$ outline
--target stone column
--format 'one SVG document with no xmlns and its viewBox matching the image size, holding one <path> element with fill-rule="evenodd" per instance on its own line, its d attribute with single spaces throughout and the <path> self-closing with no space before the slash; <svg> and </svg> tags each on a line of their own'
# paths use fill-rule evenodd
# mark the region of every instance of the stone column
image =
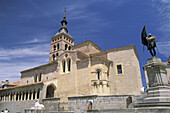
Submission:
<svg viewBox="0 0 170 113">
<path fill-rule="evenodd" d="M 6 102 L 6 96 L 4 94 L 4 102 Z"/>
<path fill-rule="evenodd" d="M 25 90 L 24 95 L 24 100 L 26 100 L 26 98 L 27 92 Z"/>
<path fill-rule="evenodd" d="M 39 89 L 35 90 L 35 99 L 37 99 L 37 96 L 38 90 Z"/>
<path fill-rule="evenodd" d="M 33 100 L 33 93 L 34 93 L 32 89 L 31 94 L 31 100 Z"/>
<path fill-rule="evenodd" d="M 20 96 L 21 100 L 22 102 L 23 92 L 21 92 L 21 98 Z"/>
<path fill-rule="evenodd" d="M 16 101 L 16 93 L 14 93 L 14 101 Z"/>
<path fill-rule="evenodd" d="M 103 86 L 103 93 L 106 94 L 107 94 L 107 83 L 104 83 Z M 105 80 L 105 82 L 106 82 L 106 81 Z"/>
<path fill-rule="evenodd" d="M 18 96 L 17 102 L 18 100 L 19 102 L 20 94 L 21 93 L 18 93 L 17 97 Z"/>
<path fill-rule="evenodd" d="M 103 83 L 100 82 L 99 85 L 99 94 L 102 94 L 103 93 L 102 89 L 103 91 Z"/>
<path fill-rule="evenodd" d="M 28 91 L 28 96 L 27 100 L 29 100 L 30 95 L 30 91 Z"/>
<path fill-rule="evenodd" d="M 65 72 L 68 73 L 68 66 L 67 59 L 65 59 Z"/>
</svg>

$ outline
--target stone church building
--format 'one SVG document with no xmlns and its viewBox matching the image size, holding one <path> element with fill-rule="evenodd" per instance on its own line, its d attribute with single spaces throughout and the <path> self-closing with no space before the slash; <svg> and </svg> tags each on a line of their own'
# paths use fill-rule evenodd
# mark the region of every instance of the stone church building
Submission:
<svg viewBox="0 0 170 113">
<path fill-rule="evenodd" d="M 50 110 L 57 110 L 56 103 L 62 103 L 66 103 L 70 102 L 70 99 L 76 98 L 87 98 L 86 101 L 92 97 L 106 97 L 110 98 L 116 95 L 118 96 L 127 95 L 139 95 L 142 87 L 140 68 L 138 60 L 139 56 L 136 49 L 134 45 L 130 45 L 122 47 L 110 49 L 102 52 L 102 49 L 90 40 L 74 45 L 74 38 L 68 33 L 66 17 L 65 13 L 61 23 L 61 27 L 54 37 L 51 38 L 51 42 L 49 56 L 49 61 L 47 64 L 32 68 L 27 70 L 21 71 L 21 75 L 20 84 L 15 86 L 0 89 L 0 110 L 4 109 L 8 106 L 9 111 L 22 112 L 26 108 L 31 108 L 34 104 L 36 99 L 40 99 L 40 103 L 44 104 L 46 109 Z M 95 104 L 95 100 L 93 99 L 93 103 Z M 49 107 L 53 106 L 53 108 Z"/>
</svg>

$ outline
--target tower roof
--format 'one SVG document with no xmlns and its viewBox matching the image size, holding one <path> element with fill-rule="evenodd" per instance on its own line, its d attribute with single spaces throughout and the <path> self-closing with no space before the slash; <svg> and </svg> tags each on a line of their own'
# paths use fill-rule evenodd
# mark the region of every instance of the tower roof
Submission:
<svg viewBox="0 0 170 113">
<path fill-rule="evenodd" d="M 63 18 L 61 22 L 61 26 L 59 30 L 59 33 L 63 32 L 68 34 L 67 25 L 68 22 L 66 20 L 66 7 L 65 9 Z"/>
</svg>

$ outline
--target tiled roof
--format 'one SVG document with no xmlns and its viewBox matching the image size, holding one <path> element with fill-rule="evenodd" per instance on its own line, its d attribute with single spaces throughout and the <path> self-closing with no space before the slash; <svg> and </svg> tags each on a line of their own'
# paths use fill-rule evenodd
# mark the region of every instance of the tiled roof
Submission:
<svg viewBox="0 0 170 113">
<path fill-rule="evenodd" d="M 9 83 L 7 84 L 19 86 L 20 85 L 20 81 L 16 81 L 12 82 Z"/>
</svg>

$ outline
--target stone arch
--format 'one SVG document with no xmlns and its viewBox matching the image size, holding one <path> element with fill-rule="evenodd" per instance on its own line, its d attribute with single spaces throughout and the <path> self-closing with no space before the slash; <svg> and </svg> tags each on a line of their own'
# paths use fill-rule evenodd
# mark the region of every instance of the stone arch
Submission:
<svg viewBox="0 0 170 113">
<path fill-rule="evenodd" d="M 56 91 L 56 86 L 53 84 L 49 84 L 46 89 L 46 98 L 53 98 L 54 97 L 55 89 Z"/>
</svg>

